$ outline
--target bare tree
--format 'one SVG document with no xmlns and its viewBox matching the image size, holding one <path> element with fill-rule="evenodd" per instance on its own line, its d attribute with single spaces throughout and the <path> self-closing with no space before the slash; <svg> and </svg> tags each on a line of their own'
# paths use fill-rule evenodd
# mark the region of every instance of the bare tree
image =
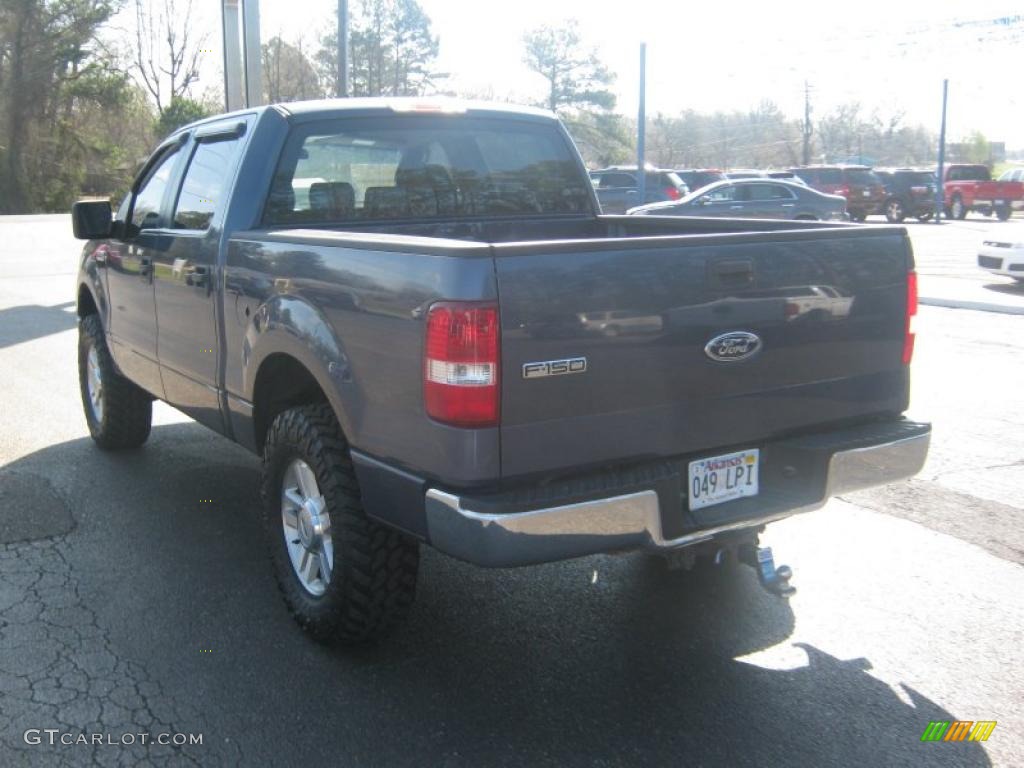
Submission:
<svg viewBox="0 0 1024 768">
<path fill-rule="evenodd" d="M 198 80 L 198 62 L 209 34 L 204 32 L 196 36 L 192 18 L 192 0 L 134 0 L 136 49 L 131 69 L 137 81 L 153 98 L 161 115 L 176 98 L 183 98 L 192 84 Z"/>
</svg>

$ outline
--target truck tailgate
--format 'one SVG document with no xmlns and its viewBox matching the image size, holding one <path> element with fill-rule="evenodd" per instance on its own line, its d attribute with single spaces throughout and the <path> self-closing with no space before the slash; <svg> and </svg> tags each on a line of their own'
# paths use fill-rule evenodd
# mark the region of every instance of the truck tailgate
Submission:
<svg viewBox="0 0 1024 768">
<path fill-rule="evenodd" d="M 823 230 L 813 232 L 616 239 L 494 244 L 502 333 L 501 457 L 503 477 L 621 464 L 654 458 L 702 454 L 729 447 L 754 447 L 769 438 L 873 415 L 900 413 L 908 403 L 908 371 L 902 360 L 906 328 L 907 276 L 913 257 L 905 234 L 898 230 Z M 715 360 L 705 349 L 712 339 L 734 331 L 759 338 L 759 351 L 741 360 Z M 739 349 L 713 348 L 714 353 L 735 354 L 751 337 L 742 336 Z"/>
</svg>

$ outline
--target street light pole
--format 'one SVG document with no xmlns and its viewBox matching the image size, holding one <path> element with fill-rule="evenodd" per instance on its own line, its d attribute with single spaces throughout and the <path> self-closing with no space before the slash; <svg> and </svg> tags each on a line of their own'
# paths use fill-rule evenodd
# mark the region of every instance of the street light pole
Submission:
<svg viewBox="0 0 1024 768">
<path fill-rule="evenodd" d="M 637 162 L 638 196 L 638 205 L 645 205 L 646 195 L 645 146 L 645 99 L 646 77 L 646 43 L 641 43 L 640 50 L 640 70 L 639 93 L 638 125 Z"/>
<path fill-rule="evenodd" d="M 938 152 L 937 181 L 935 195 L 934 223 L 939 225 L 941 216 L 944 210 L 944 179 L 943 181 L 947 107 L 948 85 L 948 79 L 944 79 L 943 84 L 942 110 Z"/>
<path fill-rule="evenodd" d="M 349 38 L 349 23 L 348 0 L 338 0 L 337 36 L 338 40 L 338 73 L 337 94 L 338 98 L 345 98 L 349 96 L 349 64 L 348 60 Z"/>
</svg>

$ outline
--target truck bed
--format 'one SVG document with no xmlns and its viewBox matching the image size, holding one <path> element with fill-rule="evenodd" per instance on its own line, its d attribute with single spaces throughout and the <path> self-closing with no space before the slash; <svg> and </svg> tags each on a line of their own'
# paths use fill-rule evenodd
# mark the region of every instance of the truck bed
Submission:
<svg viewBox="0 0 1024 768">
<path fill-rule="evenodd" d="M 388 235 L 372 228 L 277 230 L 238 233 L 228 253 L 228 281 L 273 270 L 291 254 L 305 254 L 300 261 L 316 263 L 319 280 L 288 262 L 289 293 L 316 306 L 340 332 L 354 373 L 377 377 L 386 372 L 387 386 L 358 391 L 366 418 L 348 426 L 354 446 L 393 463 L 414 467 L 455 487 L 549 477 L 713 450 L 901 412 L 908 401 L 908 373 L 902 362 L 907 273 L 913 266 L 909 241 L 901 227 L 860 228 L 824 223 L 651 217 L 599 217 L 390 225 Z M 419 381 L 423 342 L 422 309 L 433 301 L 455 298 L 498 302 L 501 326 L 501 420 L 498 429 L 472 431 L 471 449 L 463 432 L 431 423 L 423 413 Z M 709 359 L 703 348 L 716 335 L 738 329 L 761 337 L 763 350 L 748 361 L 725 363 Z M 524 364 L 585 357 L 585 373 L 524 379 Z M 380 283 L 382 271 L 405 276 L 398 300 L 393 285 Z M 390 317 L 388 343 L 380 343 L 380 312 Z M 401 444 L 387 423 L 402 422 L 406 439 Z M 387 308 L 373 304 L 378 295 L 387 295 Z M 244 250 L 247 268 L 237 258 Z"/>
</svg>

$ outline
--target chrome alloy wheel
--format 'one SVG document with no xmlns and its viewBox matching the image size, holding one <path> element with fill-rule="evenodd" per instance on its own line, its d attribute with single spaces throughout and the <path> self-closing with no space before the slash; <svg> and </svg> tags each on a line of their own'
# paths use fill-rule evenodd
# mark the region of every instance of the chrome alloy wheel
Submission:
<svg viewBox="0 0 1024 768">
<path fill-rule="evenodd" d="M 92 414 L 96 423 L 101 424 L 103 419 L 104 407 L 104 389 L 97 348 L 94 344 L 89 349 L 87 357 L 87 388 Z"/>
<path fill-rule="evenodd" d="M 310 594 L 317 597 L 323 595 L 331 579 L 334 567 L 334 551 L 331 533 L 331 523 L 325 500 L 320 492 L 314 473 L 307 463 L 299 459 L 294 459 L 285 470 L 282 481 L 281 502 L 283 534 L 293 570 L 303 588 Z"/>
</svg>

